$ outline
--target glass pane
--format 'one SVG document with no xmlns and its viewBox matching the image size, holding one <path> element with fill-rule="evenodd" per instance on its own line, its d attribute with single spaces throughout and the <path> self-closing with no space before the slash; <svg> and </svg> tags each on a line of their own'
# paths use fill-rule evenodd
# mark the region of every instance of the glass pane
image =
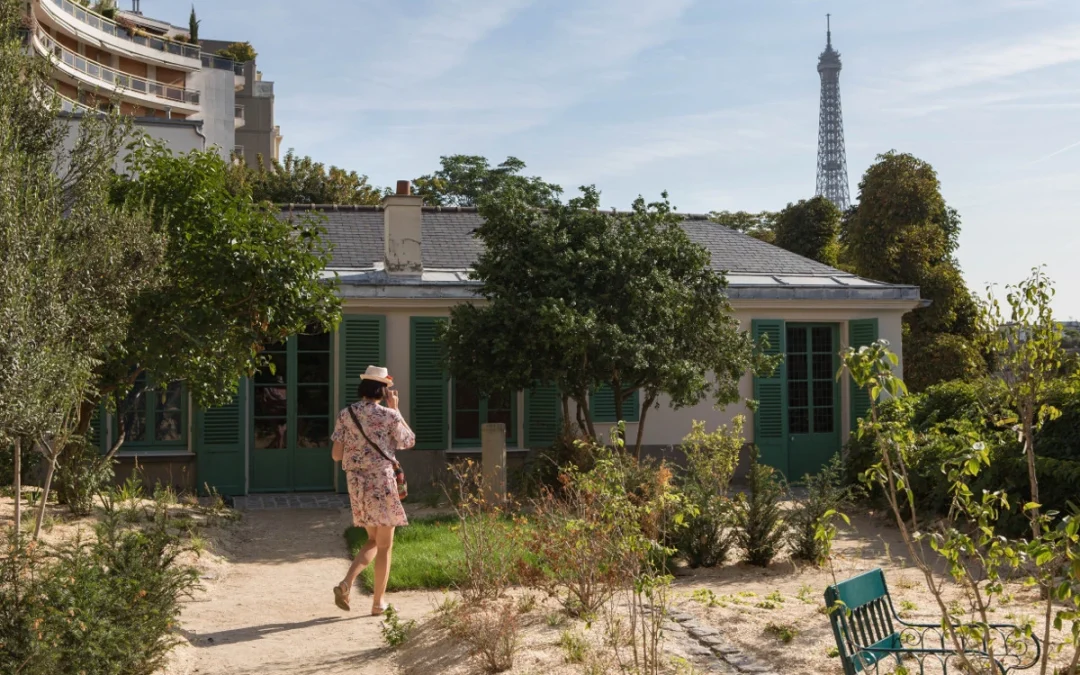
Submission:
<svg viewBox="0 0 1080 675">
<path fill-rule="evenodd" d="M 477 391 L 473 388 L 455 380 L 455 408 L 458 410 L 479 410 L 480 399 Z"/>
<path fill-rule="evenodd" d="M 506 393 L 496 393 L 489 396 L 487 400 L 487 406 L 488 410 L 507 410 L 511 408 L 511 403 L 512 397 Z"/>
<path fill-rule="evenodd" d="M 286 368 L 287 360 L 287 355 L 284 353 L 271 353 L 265 355 L 270 363 L 274 366 L 272 374 L 269 364 L 263 366 L 255 376 L 254 381 L 257 384 L 263 383 L 270 384 L 285 383 L 287 372 Z"/>
<path fill-rule="evenodd" d="M 298 381 L 302 383 L 329 383 L 330 379 L 330 355 L 327 353 L 297 353 L 297 359 Z"/>
<path fill-rule="evenodd" d="M 813 354 L 813 376 L 815 380 L 832 380 L 834 375 L 833 366 L 833 355 L 831 353 Z"/>
<path fill-rule="evenodd" d="M 182 420 L 182 416 L 180 410 L 158 412 L 156 416 L 155 433 L 155 440 L 164 442 L 173 441 L 181 441 L 183 437 Z"/>
<path fill-rule="evenodd" d="M 302 416 L 309 415 L 328 415 L 330 412 L 330 393 L 328 385 L 297 386 L 297 414 Z"/>
<path fill-rule="evenodd" d="M 808 409 L 802 408 L 800 409 L 790 409 L 789 414 L 789 430 L 791 434 L 802 433 L 809 433 L 809 413 Z"/>
<path fill-rule="evenodd" d="M 154 393 L 155 401 L 158 410 L 165 411 L 177 411 L 181 409 L 182 405 L 182 386 L 180 382 L 173 382 L 163 389 L 160 389 Z"/>
<path fill-rule="evenodd" d="M 119 411 L 122 415 L 126 442 L 143 441 L 147 440 L 146 427 L 147 422 L 146 417 L 147 402 L 146 377 L 144 373 L 138 377 L 120 406 Z"/>
<path fill-rule="evenodd" d="M 254 393 L 254 412 L 255 416 L 285 416 L 287 413 L 287 389 L 283 386 L 278 387 L 256 386 Z"/>
<path fill-rule="evenodd" d="M 829 407 L 827 408 L 818 408 L 814 410 L 814 429 L 815 433 L 829 433 L 833 431 L 834 418 L 833 409 Z"/>
<path fill-rule="evenodd" d="M 511 422 L 511 412 L 508 410 L 489 410 L 487 416 L 487 423 L 500 423 L 505 424 L 507 436 L 513 435 L 513 428 Z"/>
<path fill-rule="evenodd" d="M 327 447 L 331 445 L 330 439 L 329 420 L 325 417 L 313 418 L 299 419 L 297 429 L 297 446 L 303 448 L 316 448 Z"/>
<path fill-rule="evenodd" d="M 787 356 L 788 368 L 788 376 L 789 380 L 805 380 L 808 378 L 807 369 L 807 356 L 804 354 L 793 354 Z"/>
<path fill-rule="evenodd" d="M 126 442 L 146 441 L 146 419 L 145 408 L 139 407 L 138 411 L 126 413 L 123 417 L 123 422 Z"/>
<path fill-rule="evenodd" d="M 297 339 L 298 344 L 297 348 L 301 351 L 329 351 L 330 347 L 330 333 L 319 333 L 310 335 L 299 335 Z"/>
<path fill-rule="evenodd" d="M 829 327 L 816 327 L 811 330 L 813 330 L 812 341 L 813 351 L 816 353 L 831 353 L 833 350 L 833 330 Z"/>
<path fill-rule="evenodd" d="M 287 441 L 287 419 L 283 417 L 282 418 L 262 419 L 256 419 L 254 425 L 255 449 L 278 448 L 285 448 Z"/>
<path fill-rule="evenodd" d="M 793 408 L 798 407 L 805 407 L 809 405 L 808 382 L 788 382 L 789 396 L 788 405 Z"/>
<path fill-rule="evenodd" d="M 813 393 L 813 403 L 816 408 L 821 407 L 827 407 L 831 408 L 833 404 L 833 381 L 828 380 L 814 382 Z"/>
<path fill-rule="evenodd" d="M 454 418 L 454 437 L 457 439 L 480 439 L 480 423 L 478 411 L 456 411 Z"/>
<path fill-rule="evenodd" d="M 789 354 L 794 353 L 805 353 L 807 350 L 806 339 L 807 337 L 805 328 L 795 328 L 787 328 L 787 351 Z"/>
</svg>

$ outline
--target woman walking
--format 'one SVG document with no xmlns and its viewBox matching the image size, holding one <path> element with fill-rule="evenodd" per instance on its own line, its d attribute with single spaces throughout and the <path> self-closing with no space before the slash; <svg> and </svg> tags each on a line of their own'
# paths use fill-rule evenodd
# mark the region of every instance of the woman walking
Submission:
<svg viewBox="0 0 1080 675">
<path fill-rule="evenodd" d="M 343 610 L 350 611 L 350 593 L 356 578 L 374 560 L 375 565 L 372 615 L 381 615 L 386 609 L 383 599 L 388 580 L 395 527 L 408 525 L 407 518 L 399 497 L 395 469 L 395 451 L 413 447 L 416 437 L 398 410 L 398 393 L 392 389 L 393 381 L 385 368 L 370 366 L 362 376 L 358 391 L 360 400 L 340 412 L 333 435 L 332 457 L 336 461 L 341 461 L 346 474 L 354 525 L 365 527 L 368 537 L 353 561 L 345 578 L 334 589 L 335 603 Z"/>
</svg>

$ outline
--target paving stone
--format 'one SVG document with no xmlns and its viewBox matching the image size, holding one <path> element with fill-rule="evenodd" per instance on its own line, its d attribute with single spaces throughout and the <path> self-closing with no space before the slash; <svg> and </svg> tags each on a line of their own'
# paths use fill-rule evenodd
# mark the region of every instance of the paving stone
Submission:
<svg viewBox="0 0 1080 675">
<path fill-rule="evenodd" d="M 699 644 L 690 644 L 685 647 L 687 653 L 693 656 L 712 656 L 711 650 Z"/>
</svg>

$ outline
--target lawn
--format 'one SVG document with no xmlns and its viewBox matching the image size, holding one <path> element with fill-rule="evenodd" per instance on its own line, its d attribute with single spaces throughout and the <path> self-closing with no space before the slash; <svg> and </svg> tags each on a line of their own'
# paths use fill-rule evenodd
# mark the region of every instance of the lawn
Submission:
<svg viewBox="0 0 1080 675">
<path fill-rule="evenodd" d="M 412 519 L 408 526 L 396 529 L 388 591 L 449 588 L 460 582 L 462 573 L 462 546 L 459 538 L 453 529 L 459 520 L 453 514 Z M 350 556 L 354 557 L 367 538 L 366 529 L 359 527 L 350 527 L 344 532 Z M 372 589 L 373 569 L 372 564 L 361 575 L 363 586 L 368 590 Z"/>
</svg>

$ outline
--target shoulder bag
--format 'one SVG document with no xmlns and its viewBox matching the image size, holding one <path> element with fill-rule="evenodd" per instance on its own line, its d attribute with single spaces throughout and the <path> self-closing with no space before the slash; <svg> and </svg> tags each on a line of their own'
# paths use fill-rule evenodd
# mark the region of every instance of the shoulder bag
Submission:
<svg viewBox="0 0 1080 675">
<path fill-rule="evenodd" d="M 397 486 L 399 499 L 404 500 L 408 494 L 408 488 L 405 474 L 400 464 L 395 460 L 390 458 L 366 433 L 353 407 L 350 404 L 347 408 L 355 424 L 367 443 L 376 449 L 382 457 L 392 464 L 394 472 L 394 476 Z"/>
</svg>

